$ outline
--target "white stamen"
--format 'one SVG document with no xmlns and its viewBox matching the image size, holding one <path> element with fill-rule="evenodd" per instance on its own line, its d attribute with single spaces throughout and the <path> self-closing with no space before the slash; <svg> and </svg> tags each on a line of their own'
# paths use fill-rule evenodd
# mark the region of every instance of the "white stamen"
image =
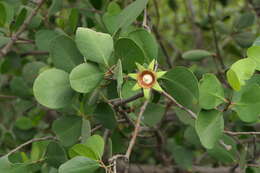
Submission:
<svg viewBox="0 0 260 173">
<path fill-rule="evenodd" d="M 148 74 L 145 74 L 142 79 L 144 83 L 149 84 L 151 84 L 153 82 L 153 78 L 152 75 Z"/>
</svg>

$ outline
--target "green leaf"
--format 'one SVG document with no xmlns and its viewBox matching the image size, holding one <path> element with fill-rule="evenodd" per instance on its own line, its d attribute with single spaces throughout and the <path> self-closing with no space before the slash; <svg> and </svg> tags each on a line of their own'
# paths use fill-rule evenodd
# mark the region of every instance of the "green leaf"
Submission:
<svg viewBox="0 0 260 173">
<path fill-rule="evenodd" d="M 175 112 L 178 118 L 183 124 L 188 125 L 194 127 L 195 123 L 195 120 L 191 118 L 190 114 L 183 110 L 177 107 L 175 108 Z"/>
<path fill-rule="evenodd" d="M 255 61 L 256 65 L 256 70 L 260 71 L 260 46 L 253 46 L 247 49 L 247 54 L 248 58 L 253 59 Z"/>
<path fill-rule="evenodd" d="M 173 156 L 175 162 L 181 167 L 186 170 L 192 168 L 193 160 L 193 155 L 192 151 L 189 150 L 180 145 L 176 144 L 176 142 L 174 141 L 170 141 L 168 145 L 168 147 Z"/>
<path fill-rule="evenodd" d="M 117 19 L 117 24 L 114 32 L 117 32 L 120 28 L 124 29 L 133 23 L 136 19 L 139 16 L 146 6 L 148 2 L 148 0 L 136 0 L 136 1 L 132 3 L 123 10 L 122 11 L 118 16 Z"/>
<path fill-rule="evenodd" d="M 109 59 L 113 50 L 113 41 L 112 37 L 108 34 L 97 32 L 93 30 L 86 28 L 79 27 L 76 32 L 76 36 L 75 39 L 77 46 L 86 59 L 95 62 L 103 64 L 108 66 Z"/>
<path fill-rule="evenodd" d="M 64 149 L 61 145 L 55 142 L 50 142 L 47 148 L 46 155 L 46 161 L 48 164 L 49 165 L 53 167 L 57 168 L 62 164 L 67 161 L 67 157 Z"/>
<path fill-rule="evenodd" d="M 5 7 L 3 3 L 0 3 L 0 26 L 4 26 L 5 25 L 6 19 L 7 16 Z"/>
<path fill-rule="evenodd" d="M 32 85 L 34 81 L 38 75 L 40 70 L 45 66 L 46 66 L 46 64 L 42 62 L 38 61 L 33 61 L 35 62 L 28 63 L 23 67 L 22 72 L 23 79 L 29 84 Z"/>
<path fill-rule="evenodd" d="M 236 162 L 237 160 L 237 153 L 238 153 L 236 144 L 234 140 L 230 137 L 226 135 L 222 135 L 224 136 L 220 139 L 227 145 L 228 145 L 232 147 L 231 150 L 228 150 L 221 145 L 222 144 L 217 143 L 214 148 L 210 149 L 207 150 L 210 156 L 223 163 L 229 163 Z"/>
<path fill-rule="evenodd" d="M 85 143 L 88 137 L 90 137 L 91 133 L 91 128 L 90 121 L 84 118 L 83 117 L 82 122 L 81 136 L 81 138 L 82 136 L 81 143 Z"/>
<path fill-rule="evenodd" d="M 4 10 L 5 12 L 5 23 L 8 24 L 7 26 L 14 20 L 13 17 L 14 19 L 14 14 L 15 12 L 13 4 L 7 3 L 3 1 L 0 3 L 4 6 L 5 10 Z M 3 17 L 2 20 L 4 17 L 4 16 L 1 17 Z"/>
<path fill-rule="evenodd" d="M 236 111 L 239 117 L 242 121 L 249 122 L 256 122 L 260 113 L 259 106 L 260 108 L 260 89 L 259 85 L 255 84 L 253 84 L 249 86 L 242 90 L 241 96 L 236 98 L 237 99 L 233 99 L 233 105 L 232 109 Z"/>
<path fill-rule="evenodd" d="M 68 19 L 69 23 L 68 21 L 69 29 L 69 31 L 73 33 L 75 32 L 73 31 L 75 31 L 78 24 L 79 16 L 79 10 L 76 8 L 72 8 L 70 12 L 69 21 Z"/>
<path fill-rule="evenodd" d="M 4 157 L 0 157 L 0 168 L 1 172 L 3 170 L 5 170 L 4 173 L 26 173 L 30 172 L 29 167 L 28 169 L 28 164 L 14 164 L 9 161 L 8 156 L 2 156 Z"/>
<path fill-rule="evenodd" d="M 111 2 L 110 2 L 107 8 L 107 11 L 106 12 L 102 17 L 103 22 L 107 29 L 110 34 L 113 34 L 117 27 L 117 19 L 118 15 L 121 11 L 121 10 L 120 6 L 115 2 L 113 1 Z"/>
<path fill-rule="evenodd" d="M 75 116 L 64 116 L 59 119 L 54 121 L 52 126 L 52 130 L 54 131 L 58 138 L 64 146 L 70 146 L 77 142 L 81 134 L 82 119 L 81 118 L 74 115 Z"/>
<path fill-rule="evenodd" d="M 11 90 L 13 94 L 18 96 L 22 98 L 29 98 L 32 94 L 30 89 L 26 82 L 22 79 L 24 78 L 18 77 L 14 77 L 11 82 L 10 85 Z"/>
<path fill-rule="evenodd" d="M 90 137 L 89 137 L 86 141 L 85 145 L 93 151 L 98 159 L 101 160 L 102 157 L 104 152 L 105 143 L 102 137 L 98 135 L 94 135 Z"/>
<path fill-rule="evenodd" d="M 50 69 L 41 73 L 36 79 L 33 87 L 34 95 L 38 102 L 45 106 L 50 107 L 48 108 L 56 109 L 64 107 L 68 105 L 71 101 L 74 95 L 73 91 L 70 87 L 69 78 L 69 74 L 61 70 L 55 69 Z"/>
<path fill-rule="evenodd" d="M 260 46 L 260 37 L 257 37 L 253 44 L 253 46 Z"/>
<path fill-rule="evenodd" d="M 38 31 L 35 34 L 35 41 L 36 45 L 39 50 L 49 51 L 51 48 L 50 44 L 53 39 L 59 35 L 61 34 L 57 32 L 52 30 L 43 29 Z"/>
<path fill-rule="evenodd" d="M 239 60 L 233 64 L 227 72 L 227 79 L 230 85 L 233 89 L 237 91 L 241 89 L 241 85 L 242 87 L 244 85 L 246 80 L 250 79 L 253 74 L 255 70 L 256 66 L 255 62 L 251 59 L 249 58 L 245 58 L 247 59 L 243 59 Z"/>
<path fill-rule="evenodd" d="M 121 98 L 122 98 L 121 91 L 124 80 L 123 75 L 122 67 L 122 63 L 120 59 L 119 58 L 117 65 L 115 75 L 116 80 L 117 78 L 117 90 L 118 94 L 120 97 Z"/>
<path fill-rule="evenodd" d="M 54 15 L 56 13 L 62 9 L 63 1 L 64 0 L 53 0 L 48 12 L 48 16 Z"/>
<path fill-rule="evenodd" d="M 94 112 L 94 116 L 96 120 L 102 124 L 105 128 L 111 129 L 111 130 L 115 128 L 117 124 L 115 117 L 115 114 L 112 108 L 106 103 L 99 103 L 96 108 Z"/>
<path fill-rule="evenodd" d="M 89 63 L 83 63 L 74 68 L 71 72 L 69 77 L 71 86 L 75 91 L 82 93 L 88 93 L 92 91 L 96 88 L 97 88 L 100 83 L 102 80 L 104 75 L 99 69 L 96 65 Z"/>
<path fill-rule="evenodd" d="M 214 74 L 205 74 L 201 80 L 200 81 L 199 86 L 200 96 L 199 100 L 200 106 L 204 109 L 212 109 L 224 102 L 224 91 L 221 85 L 221 84 Z"/>
<path fill-rule="evenodd" d="M 139 47 L 143 49 L 146 57 L 149 61 L 149 62 L 153 60 L 151 59 L 157 59 L 158 53 L 158 47 L 157 42 L 153 35 L 150 33 L 145 29 L 138 29 L 128 34 L 129 38 L 130 38 L 135 41 L 136 45 L 137 43 Z"/>
<path fill-rule="evenodd" d="M 1 36 L 0 37 L 0 49 L 2 47 L 10 41 L 11 39 L 7 37 Z"/>
<path fill-rule="evenodd" d="M 184 67 L 176 67 L 168 72 L 161 78 L 165 79 L 163 81 L 163 85 L 168 93 L 175 98 L 178 102 L 184 106 L 194 110 L 196 112 L 199 98 L 199 93 L 198 82 L 194 74 L 188 69 Z"/>
<path fill-rule="evenodd" d="M 255 20 L 255 14 L 252 12 L 245 12 L 247 13 L 243 13 L 238 19 L 238 20 L 235 21 L 234 26 L 235 29 L 244 29 L 253 25 Z"/>
<path fill-rule="evenodd" d="M 244 48 L 248 48 L 249 47 L 253 44 L 255 37 L 255 35 L 251 32 L 242 32 L 244 33 L 240 33 L 233 35 L 234 40 L 238 43 L 237 44 Z"/>
<path fill-rule="evenodd" d="M 99 168 L 99 164 L 98 162 L 93 160 L 86 157 L 81 156 L 77 156 L 61 165 L 59 168 L 58 172 L 61 173 L 93 173 Z"/>
<path fill-rule="evenodd" d="M 20 129 L 23 130 L 27 130 L 32 128 L 33 127 L 33 123 L 32 120 L 27 117 L 21 116 L 23 117 L 18 118 L 15 123 L 15 126 Z"/>
<path fill-rule="evenodd" d="M 199 49 L 194 49 L 196 50 L 191 50 L 183 53 L 182 55 L 183 59 L 188 60 L 194 61 L 198 61 L 205 58 L 212 57 L 213 55 L 214 54 L 208 51 Z"/>
<path fill-rule="evenodd" d="M 146 108 L 144 113 L 143 116 L 144 117 L 143 122 L 147 125 L 151 126 L 155 126 L 156 124 L 160 122 L 163 116 L 165 111 L 163 106 L 159 104 L 151 103 L 149 103 Z"/>
<path fill-rule="evenodd" d="M 195 128 L 198 135 L 203 146 L 208 149 L 212 149 L 214 147 L 221 137 L 224 129 L 224 120 L 222 115 L 219 111 L 215 110 L 205 111 L 202 110 L 199 114 L 199 115 L 195 123 Z"/>
<path fill-rule="evenodd" d="M 53 39 L 50 46 L 50 55 L 55 66 L 56 67 L 58 68 L 66 71 L 69 72 L 75 67 L 79 64 L 83 62 L 84 59 L 78 50 L 75 43 L 72 39 L 65 35 L 60 35 Z"/>
<path fill-rule="evenodd" d="M 82 156 L 87 157 L 94 160 L 98 160 L 100 158 L 96 156 L 95 152 L 84 144 L 77 144 L 75 145 L 71 148 L 70 148 L 69 152 L 69 156 L 72 158 L 78 156 Z"/>
<path fill-rule="evenodd" d="M 20 12 L 17 18 L 16 19 L 14 24 L 11 24 L 10 29 L 10 30 L 14 31 L 19 30 L 17 29 L 21 26 L 25 19 L 27 15 L 27 11 L 26 8 L 23 8 Z"/>
<path fill-rule="evenodd" d="M 145 56 L 143 50 L 132 40 L 128 38 L 121 38 L 116 42 L 115 49 L 116 56 L 120 58 L 122 62 L 123 70 L 127 71 L 128 72 L 132 72 L 135 68 L 136 70 L 136 63 L 138 63 L 143 64 L 145 60 Z"/>
</svg>

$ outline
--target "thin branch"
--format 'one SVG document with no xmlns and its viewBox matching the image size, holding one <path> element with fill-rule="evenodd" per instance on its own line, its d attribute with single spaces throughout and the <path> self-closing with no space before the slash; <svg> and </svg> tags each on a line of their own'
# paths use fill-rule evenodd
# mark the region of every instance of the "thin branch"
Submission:
<svg viewBox="0 0 260 173">
<path fill-rule="evenodd" d="M 148 104 L 148 101 L 145 101 L 141 108 L 138 116 L 137 119 L 134 131 L 130 142 L 126 153 L 125 155 L 128 160 L 129 160 L 131 153 L 136 141 L 137 136 L 139 132 L 141 122 L 142 116 Z"/>
<path fill-rule="evenodd" d="M 9 95 L 0 95 L 0 98 L 7 99 L 13 99 L 17 98 L 17 96 Z"/>
<path fill-rule="evenodd" d="M 159 44 L 166 59 L 167 64 L 169 68 L 172 68 L 171 58 L 166 49 L 162 41 L 162 38 L 159 32 L 155 26 L 152 26 L 152 28 L 156 37 L 157 40 Z"/>
<path fill-rule="evenodd" d="M 213 2 L 212 0 L 209 0 L 208 15 L 209 20 L 211 25 L 212 31 L 212 33 L 214 41 L 216 52 L 216 57 L 219 62 L 223 72 L 224 70 L 225 72 L 225 65 L 223 61 L 223 59 L 221 55 L 221 52 L 219 47 L 219 43 L 216 31 L 215 29 L 215 25 L 211 15 L 210 14 L 212 8 Z M 222 74 L 222 72 L 218 72 L 221 74 Z"/>
<path fill-rule="evenodd" d="M 31 51 L 27 52 L 21 53 L 21 57 L 27 56 L 30 55 L 47 55 L 50 53 L 46 51 Z"/>
<path fill-rule="evenodd" d="M 254 131 L 250 132 L 234 132 L 226 130 L 223 132 L 229 135 L 235 136 L 242 135 L 260 135 L 260 132 L 252 132 Z"/>
<path fill-rule="evenodd" d="M 176 99 L 175 99 L 170 95 L 166 92 L 164 91 L 160 93 L 164 94 L 163 95 L 173 102 L 176 106 L 185 111 L 188 113 L 189 113 L 190 116 L 194 119 L 198 118 L 197 117 L 197 116 L 194 112 L 180 104 L 181 103 L 178 103 Z"/>
<path fill-rule="evenodd" d="M 141 92 L 133 96 L 126 99 L 121 99 L 113 101 L 114 100 L 110 100 L 110 103 L 114 105 L 114 106 L 118 106 L 123 105 L 127 103 L 131 102 L 138 99 L 139 98 L 143 97 L 143 95 L 144 97 L 143 92 Z"/>
<path fill-rule="evenodd" d="M 20 145 L 14 149 L 10 151 L 10 152 L 5 155 L 8 156 L 16 152 L 22 148 L 34 142 L 42 141 L 49 140 L 56 140 L 56 138 L 52 136 L 46 136 L 48 137 L 34 138 Z"/>
<path fill-rule="evenodd" d="M 14 44 L 19 38 L 19 37 L 26 29 L 28 25 L 29 25 L 33 18 L 37 13 L 43 4 L 45 0 L 41 0 L 38 4 L 37 6 L 32 12 L 26 19 L 24 22 L 18 30 L 14 35 L 12 35 L 11 39 L 0 51 L 0 58 L 6 55 L 11 49 Z"/>
</svg>

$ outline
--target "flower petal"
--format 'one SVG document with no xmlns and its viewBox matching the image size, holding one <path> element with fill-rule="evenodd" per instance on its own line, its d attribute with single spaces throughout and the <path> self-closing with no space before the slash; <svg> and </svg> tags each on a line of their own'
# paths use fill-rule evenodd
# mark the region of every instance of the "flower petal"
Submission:
<svg viewBox="0 0 260 173">
<path fill-rule="evenodd" d="M 134 91 L 135 91 L 141 88 L 137 82 L 132 89 Z"/>
<path fill-rule="evenodd" d="M 149 63 L 148 69 L 153 71 L 154 69 L 156 60 L 154 58 L 150 64 Z"/>
<path fill-rule="evenodd" d="M 156 72 L 157 79 L 158 78 L 159 78 L 166 74 L 168 72 L 166 71 L 158 71 L 160 72 Z"/>
<path fill-rule="evenodd" d="M 147 99 L 147 101 L 150 97 L 150 88 L 143 88 L 143 91 L 145 99 Z"/>
<path fill-rule="evenodd" d="M 137 68 L 139 71 L 143 71 L 146 70 L 145 67 L 144 68 L 141 64 L 137 63 L 136 64 Z"/>
<path fill-rule="evenodd" d="M 156 80 L 156 82 L 153 86 L 152 88 L 157 91 L 162 92 L 163 90 L 160 86 L 158 82 Z"/>
<path fill-rule="evenodd" d="M 135 73 L 131 73 L 127 75 L 129 76 L 129 77 L 133 79 L 137 80 L 137 74 Z"/>
</svg>

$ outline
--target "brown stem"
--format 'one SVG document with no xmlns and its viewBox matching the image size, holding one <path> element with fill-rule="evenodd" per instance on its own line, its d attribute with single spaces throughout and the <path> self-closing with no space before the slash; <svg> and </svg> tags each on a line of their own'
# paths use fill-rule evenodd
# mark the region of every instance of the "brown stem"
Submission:
<svg viewBox="0 0 260 173">
<path fill-rule="evenodd" d="M 123 105 L 127 103 L 131 102 L 138 99 L 139 98 L 143 97 L 143 95 L 144 97 L 143 92 L 141 92 L 133 96 L 126 99 L 122 99 L 114 101 L 110 101 L 112 105 L 117 106 Z"/>
<path fill-rule="evenodd" d="M 161 93 L 175 104 L 175 105 L 188 113 L 189 113 L 189 114 L 193 119 L 197 119 L 197 116 L 194 112 L 180 104 L 181 103 L 178 103 L 176 99 L 174 99 L 171 95 L 170 96 L 167 92 L 163 91 Z"/>
<path fill-rule="evenodd" d="M 148 104 L 148 101 L 145 101 L 141 108 L 138 116 L 137 119 L 135 126 L 135 128 L 130 142 L 126 153 L 125 155 L 128 160 L 129 160 L 131 153 L 136 141 L 137 136 L 139 132 L 141 121 L 142 116 Z"/>
<path fill-rule="evenodd" d="M 226 130 L 223 132 L 229 135 L 235 136 L 242 135 L 260 135 L 260 132 L 253 132 L 255 131 L 249 132 L 234 132 Z"/>
<path fill-rule="evenodd" d="M 11 39 L 0 51 L 0 58 L 6 55 L 11 49 L 14 44 L 19 38 L 19 37 L 25 30 L 32 20 L 33 18 L 37 13 L 43 4 L 45 0 L 41 0 L 38 4 L 37 6 L 32 12 L 26 19 L 19 29 L 18 30 L 14 35 L 12 35 Z"/>
<path fill-rule="evenodd" d="M 8 156 L 16 152 L 22 148 L 34 142 L 42 141 L 49 140 L 56 140 L 56 138 L 52 136 L 48 136 L 46 137 L 38 138 L 34 138 L 20 145 L 14 149 L 10 151 L 10 152 L 5 155 Z"/>
<path fill-rule="evenodd" d="M 47 55 L 50 53 L 46 51 L 28 51 L 30 52 L 25 52 L 21 54 L 21 58 L 22 57 L 30 55 Z"/>
</svg>

